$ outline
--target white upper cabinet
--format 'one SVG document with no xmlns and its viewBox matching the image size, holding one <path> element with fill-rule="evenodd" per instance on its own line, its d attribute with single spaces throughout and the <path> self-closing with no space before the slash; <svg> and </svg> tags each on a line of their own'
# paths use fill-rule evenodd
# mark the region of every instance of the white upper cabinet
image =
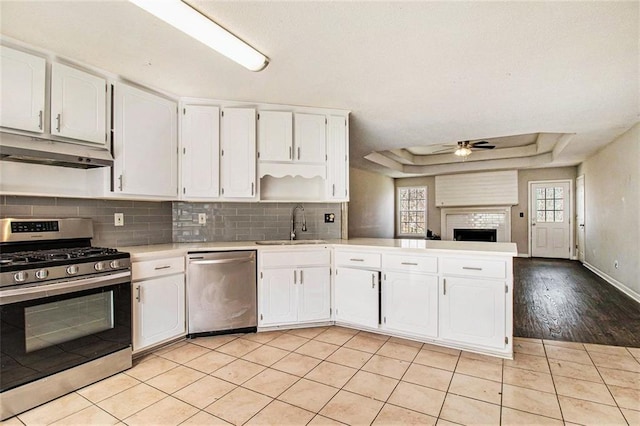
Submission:
<svg viewBox="0 0 640 426">
<path fill-rule="evenodd" d="M 293 112 L 271 111 L 263 111 L 259 113 L 258 126 L 258 141 L 259 145 L 258 149 L 260 161 L 274 161 L 285 162 L 292 161 L 293 157 Z"/>
<path fill-rule="evenodd" d="M 215 106 L 197 105 L 187 105 L 183 108 L 182 121 L 182 148 L 181 153 L 182 199 L 206 199 L 217 198 L 219 194 L 220 148 L 220 108 Z"/>
<path fill-rule="evenodd" d="M 177 187 L 177 104 L 169 100 L 124 84 L 116 84 L 114 91 L 114 190 L 116 194 L 124 194 L 176 198 L 178 194 Z"/>
<path fill-rule="evenodd" d="M 106 93 L 107 85 L 106 80 L 71 67 L 54 62 L 52 66 L 51 83 L 51 134 L 99 144 L 106 144 Z"/>
<path fill-rule="evenodd" d="M 255 109 L 245 108 L 225 108 L 222 113 L 221 132 L 220 168 L 221 172 L 221 195 L 225 198 L 256 198 L 256 114 Z"/>
<path fill-rule="evenodd" d="M 307 163 L 325 163 L 326 159 L 326 119 L 325 115 L 296 113 L 294 116 L 294 151 L 293 156 L 296 161 Z"/>
<path fill-rule="evenodd" d="M 348 169 L 349 165 L 348 158 L 348 125 L 347 118 L 343 116 L 332 116 L 328 117 L 327 132 L 327 198 L 332 201 L 349 201 L 349 196 L 348 192 L 349 184 L 348 179 L 349 173 Z"/>
<path fill-rule="evenodd" d="M 44 133 L 45 95 L 46 63 L 45 59 L 0 45 L 1 108 L 0 113 L 0 126 L 10 128 L 40 133 Z"/>
</svg>

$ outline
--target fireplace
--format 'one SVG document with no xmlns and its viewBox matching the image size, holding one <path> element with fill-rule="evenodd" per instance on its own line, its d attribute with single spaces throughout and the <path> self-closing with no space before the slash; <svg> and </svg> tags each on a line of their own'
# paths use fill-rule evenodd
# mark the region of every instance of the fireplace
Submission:
<svg viewBox="0 0 640 426">
<path fill-rule="evenodd" d="M 472 241 L 493 242 L 497 241 L 497 229 L 480 229 L 458 228 L 454 228 L 454 241 Z"/>
<path fill-rule="evenodd" d="M 462 241 L 484 241 L 507 242 L 511 242 L 511 206 L 471 206 L 469 207 L 443 207 L 441 210 L 441 225 L 442 239 L 451 241 L 455 240 Z M 460 236 L 460 230 L 464 231 L 464 235 Z"/>
</svg>

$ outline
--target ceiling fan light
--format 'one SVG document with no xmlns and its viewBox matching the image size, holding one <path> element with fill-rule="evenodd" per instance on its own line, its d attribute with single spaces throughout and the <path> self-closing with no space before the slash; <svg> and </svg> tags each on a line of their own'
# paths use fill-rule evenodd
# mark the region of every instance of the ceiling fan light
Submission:
<svg viewBox="0 0 640 426">
<path fill-rule="evenodd" d="M 453 153 L 457 156 L 462 157 L 466 157 L 470 155 L 472 151 L 471 150 L 470 148 L 466 147 L 460 147 Z"/>
<path fill-rule="evenodd" d="M 179 30 L 239 64 L 252 71 L 260 71 L 266 67 L 269 62 L 268 58 L 249 45 L 180 0 L 129 0 L 129 1 Z"/>
</svg>

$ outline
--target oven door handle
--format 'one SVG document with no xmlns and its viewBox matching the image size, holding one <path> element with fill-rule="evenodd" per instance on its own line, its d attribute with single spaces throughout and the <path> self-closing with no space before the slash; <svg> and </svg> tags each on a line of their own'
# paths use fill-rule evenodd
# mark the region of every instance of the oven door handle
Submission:
<svg viewBox="0 0 640 426">
<path fill-rule="evenodd" d="M 30 287 L 13 288 L 0 291 L 0 306 L 47 297 L 75 292 L 102 287 L 130 282 L 131 272 L 127 270 L 123 272 L 95 277 L 89 277 L 76 280 Z"/>
</svg>

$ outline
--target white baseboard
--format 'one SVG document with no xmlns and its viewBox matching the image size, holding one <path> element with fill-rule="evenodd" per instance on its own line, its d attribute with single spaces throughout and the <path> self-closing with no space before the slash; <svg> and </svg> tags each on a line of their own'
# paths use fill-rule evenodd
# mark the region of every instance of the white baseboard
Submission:
<svg viewBox="0 0 640 426">
<path fill-rule="evenodd" d="M 596 274 L 609 283 L 633 299 L 640 304 L 640 294 L 634 291 L 612 277 L 601 271 L 597 268 L 590 264 L 586 262 L 582 264 L 588 269 Z"/>
<path fill-rule="evenodd" d="M 529 258 L 530 257 L 529 253 L 518 253 L 517 257 L 525 258 Z"/>
</svg>

